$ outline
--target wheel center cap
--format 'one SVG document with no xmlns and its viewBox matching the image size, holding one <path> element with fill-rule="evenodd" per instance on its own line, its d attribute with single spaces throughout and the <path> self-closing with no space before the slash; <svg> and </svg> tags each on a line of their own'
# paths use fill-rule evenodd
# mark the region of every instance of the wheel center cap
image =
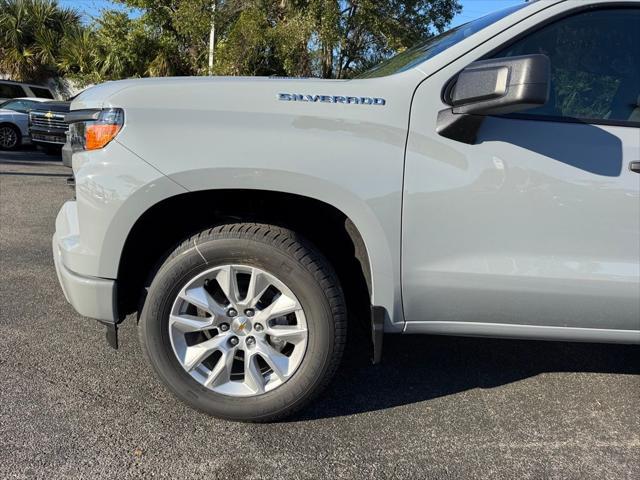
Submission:
<svg viewBox="0 0 640 480">
<path fill-rule="evenodd" d="M 252 329 L 251 321 L 247 317 L 239 316 L 234 319 L 231 325 L 231 329 L 236 335 L 243 336 L 248 334 Z"/>
</svg>

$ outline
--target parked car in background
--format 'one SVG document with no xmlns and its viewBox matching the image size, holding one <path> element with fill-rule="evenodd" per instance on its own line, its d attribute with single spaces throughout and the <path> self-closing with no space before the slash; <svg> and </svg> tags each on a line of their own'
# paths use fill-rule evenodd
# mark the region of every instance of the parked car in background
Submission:
<svg viewBox="0 0 640 480">
<path fill-rule="evenodd" d="M 29 119 L 29 129 L 32 142 L 42 148 L 49 153 L 60 153 L 62 146 L 66 143 L 67 139 L 68 124 L 65 120 L 65 114 L 69 111 L 70 105 L 70 101 L 49 101 L 41 104 L 30 112 Z"/>
<path fill-rule="evenodd" d="M 10 99 L 26 97 L 47 99 L 52 100 L 55 98 L 52 91 L 46 86 L 30 84 L 5 80 L 0 80 L 0 101 Z"/>
<path fill-rule="evenodd" d="M 46 99 L 36 98 L 17 98 L 0 102 L 0 150 L 12 150 L 24 144 L 30 143 L 29 131 L 28 127 L 29 123 L 29 111 L 41 103 L 46 101 Z"/>
</svg>

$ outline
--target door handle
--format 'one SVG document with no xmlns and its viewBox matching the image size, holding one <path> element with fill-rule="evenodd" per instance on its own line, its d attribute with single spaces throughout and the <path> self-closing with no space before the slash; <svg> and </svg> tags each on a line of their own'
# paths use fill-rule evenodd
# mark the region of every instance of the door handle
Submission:
<svg viewBox="0 0 640 480">
<path fill-rule="evenodd" d="M 631 171 L 636 173 L 640 173 L 640 161 L 632 161 L 634 162 L 630 162 L 629 167 Z"/>
</svg>

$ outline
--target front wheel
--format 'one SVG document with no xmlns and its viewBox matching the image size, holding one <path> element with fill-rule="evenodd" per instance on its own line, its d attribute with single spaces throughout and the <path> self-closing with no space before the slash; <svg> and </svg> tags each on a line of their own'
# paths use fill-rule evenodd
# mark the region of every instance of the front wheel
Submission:
<svg viewBox="0 0 640 480">
<path fill-rule="evenodd" d="M 343 294 L 333 269 L 315 248 L 291 230 L 270 225 L 241 223 L 220 226 L 191 237 L 175 250 L 160 268 L 151 284 L 141 315 L 139 334 L 146 356 L 165 385 L 179 398 L 194 407 L 221 418 L 245 421 L 272 421 L 287 416 L 305 405 L 325 387 L 339 364 L 346 339 L 346 314 Z"/>
<path fill-rule="evenodd" d="M 21 141 L 21 135 L 19 130 L 15 127 L 11 125 L 0 125 L 0 150 L 14 150 L 20 145 Z"/>
</svg>

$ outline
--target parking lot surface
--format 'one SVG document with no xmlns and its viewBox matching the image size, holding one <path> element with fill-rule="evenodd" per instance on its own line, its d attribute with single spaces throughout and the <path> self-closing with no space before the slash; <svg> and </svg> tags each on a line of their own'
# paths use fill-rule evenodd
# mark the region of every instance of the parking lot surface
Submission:
<svg viewBox="0 0 640 480">
<path fill-rule="evenodd" d="M 65 301 L 56 279 L 50 251 L 55 216 L 62 203 L 73 195 L 65 181 L 70 172 L 54 158 L 31 150 L 0 154 L 0 448 L 0 478 L 86 478 L 150 476 L 172 478 L 410 478 L 423 479 L 486 478 L 640 478 L 640 348 L 633 346 L 556 343 L 416 336 L 385 338 L 384 364 L 370 367 L 362 341 L 351 335 L 348 352 L 332 385 L 312 406 L 287 422 L 267 425 L 238 424 L 217 420 L 192 410 L 177 401 L 155 379 L 138 346 L 135 317 L 127 319 L 121 330 L 121 350 L 111 350 L 105 342 L 103 327 L 76 314 Z"/>
</svg>

